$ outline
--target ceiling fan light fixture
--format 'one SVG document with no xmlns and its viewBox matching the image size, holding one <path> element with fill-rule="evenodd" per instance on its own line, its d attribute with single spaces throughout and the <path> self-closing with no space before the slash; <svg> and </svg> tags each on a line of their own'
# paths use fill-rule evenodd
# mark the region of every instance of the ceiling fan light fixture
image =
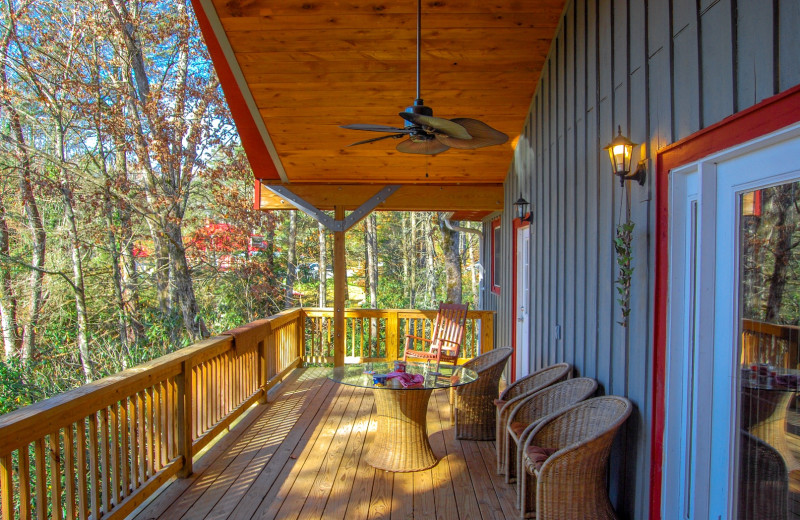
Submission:
<svg viewBox="0 0 800 520">
<path fill-rule="evenodd" d="M 399 152 L 433 155 L 445 151 L 451 147 L 461 149 L 473 149 L 505 143 L 508 139 L 507 135 L 478 120 L 466 118 L 461 118 L 449 120 L 433 116 L 433 110 L 424 104 L 421 94 L 421 0 L 417 1 L 417 43 L 416 70 L 417 88 L 416 97 L 412 106 L 406 107 L 405 111 L 398 114 L 404 119 L 404 127 L 400 132 L 409 134 L 409 139 L 402 141 L 396 148 Z M 379 125 L 346 125 L 341 128 L 358 130 L 381 131 Z M 358 141 L 350 146 L 374 142 L 381 138 Z M 390 131 L 399 131 L 389 127 L 383 127 Z"/>
</svg>

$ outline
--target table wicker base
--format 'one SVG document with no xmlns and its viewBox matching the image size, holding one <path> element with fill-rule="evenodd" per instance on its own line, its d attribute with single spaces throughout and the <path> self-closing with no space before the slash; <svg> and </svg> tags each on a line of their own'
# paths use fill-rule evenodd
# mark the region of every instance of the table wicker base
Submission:
<svg viewBox="0 0 800 520">
<path fill-rule="evenodd" d="M 426 428 L 426 417 L 429 399 L 432 393 L 432 389 L 395 390 L 373 389 L 377 411 L 377 430 L 365 460 L 374 468 L 395 472 L 408 472 L 428 469 L 436 464 L 437 460 L 429 444 Z"/>
</svg>

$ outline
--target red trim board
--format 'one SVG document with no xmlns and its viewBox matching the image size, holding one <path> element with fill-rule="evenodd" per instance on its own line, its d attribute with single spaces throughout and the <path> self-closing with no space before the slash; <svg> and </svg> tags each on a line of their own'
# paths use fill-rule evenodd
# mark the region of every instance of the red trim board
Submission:
<svg viewBox="0 0 800 520">
<path fill-rule="evenodd" d="M 234 120 L 244 149 L 256 179 L 275 180 L 280 180 L 280 176 L 241 91 L 200 0 L 191 0 L 200 28 L 207 45 L 209 53 Z"/>
<path fill-rule="evenodd" d="M 761 102 L 658 151 L 656 157 L 656 238 L 654 347 L 653 364 L 653 424 L 651 432 L 651 454 L 650 519 L 661 519 L 661 500 L 665 414 L 665 394 L 668 284 L 669 222 L 668 192 L 670 171 L 679 166 L 696 161 L 715 153 L 775 131 L 800 121 L 800 84 Z"/>
</svg>

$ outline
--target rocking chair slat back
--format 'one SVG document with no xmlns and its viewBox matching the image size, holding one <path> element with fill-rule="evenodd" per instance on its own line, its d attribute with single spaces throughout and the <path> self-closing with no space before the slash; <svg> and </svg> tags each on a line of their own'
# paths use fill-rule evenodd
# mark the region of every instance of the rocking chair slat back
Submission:
<svg viewBox="0 0 800 520">
<path fill-rule="evenodd" d="M 414 339 L 422 339 L 407 335 L 404 359 L 415 357 L 436 362 L 436 370 L 438 371 L 439 363 L 443 361 L 448 363 L 457 364 L 459 352 L 466 333 L 466 322 L 468 305 L 441 303 L 433 325 L 430 339 L 423 340 L 430 343 L 429 351 L 417 351 L 413 349 Z"/>
</svg>

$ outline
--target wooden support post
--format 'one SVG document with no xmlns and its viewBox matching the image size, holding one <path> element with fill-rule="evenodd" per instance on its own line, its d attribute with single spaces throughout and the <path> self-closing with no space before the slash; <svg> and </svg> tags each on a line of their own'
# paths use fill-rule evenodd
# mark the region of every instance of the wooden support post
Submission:
<svg viewBox="0 0 800 520">
<path fill-rule="evenodd" d="M 345 231 L 336 231 L 334 235 L 334 343 L 334 366 L 343 366 L 345 353 L 345 311 L 346 279 Z M 339 221 L 343 221 L 345 217 L 344 206 L 335 206 L 335 220 Z"/>
<path fill-rule="evenodd" d="M 178 475 L 183 478 L 190 476 L 192 472 L 192 424 L 191 420 L 192 414 L 194 385 L 191 361 L 187 360 L 182 362 L 182 372 L 176 377 L 178 398 L 177 407 L 177 426 L 178 454 L 183 456 L 183 466 Z"/>
<path fill-rule="evenodd" d="M 481 321 L 481 336 L 480 355 L 494 349 L 494 312 L 488 312 L 483 315 Z M 528 348 L 527 346 L 523 346 L 523 348 Z"/>
<path fill-rule="evenodd" d="M 399 347 L 399 320 L 397 311 L 390 311 L 387 317 L 386 326 L 386 351 L 385 353 L 387 361 L 392 361 L 398 359 Z"/>
</svg>

